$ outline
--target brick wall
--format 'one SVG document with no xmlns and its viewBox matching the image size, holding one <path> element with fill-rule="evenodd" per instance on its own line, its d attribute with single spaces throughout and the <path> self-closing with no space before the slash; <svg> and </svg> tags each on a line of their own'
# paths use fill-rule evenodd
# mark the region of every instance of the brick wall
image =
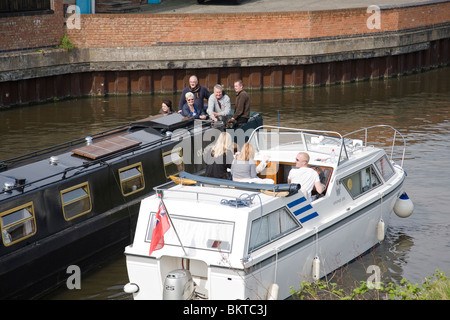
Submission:
<svg viewBox="0 0 450 320">
<path fill-rule="evenodd" d="M 0 52 L 16 50 L 31 49 L 58 45 L 65 31 L 63 13 L 63 0 L 53 0 L 53 8 L 54 13 L 23 13 L 19 15 L 11 16 L 5 16 L 0 18 Z"/>
<path fill-rule="evenodd" d="M 394 31 L 433 25 L 450 22 L 450 1 L 412 6 L 382 8 L 380 13 L 381 29 L 369 29 L 366 22 L 373 13 L 366 13 L 367 8 L 346 9 L 327 11 L 263 13 L 191 14 L 119 14 L 81 15 L 80 20 L 81 29 L 68 29 L 69 38 L 79 47 L 103 48 L 112 47 L 139 47 L 152 46 L 164 43 L 170 44 L 195 43 L 222 41 L 262 40 L 312 38 L 365 34 Z"/>
</svg>

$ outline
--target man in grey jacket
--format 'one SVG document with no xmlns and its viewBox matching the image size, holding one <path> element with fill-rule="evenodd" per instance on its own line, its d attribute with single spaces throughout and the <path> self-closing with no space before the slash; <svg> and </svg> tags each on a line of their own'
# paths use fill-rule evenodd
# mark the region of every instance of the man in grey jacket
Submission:
<svg viewBox="0 0 450 320">
<path fill-rule="evenodd" d="M 208 107 L 207 112 L 210 118 L 214 121 L 220 120 L 222 121 L 226 121 L 230 115 L 231 108 L 231 104 L 230 99 L 228 95 L 224 94 L 223 87 L 219 84 L 214 85 L 214 92 L 210 96 L 208 100 Z"/>
</svg>

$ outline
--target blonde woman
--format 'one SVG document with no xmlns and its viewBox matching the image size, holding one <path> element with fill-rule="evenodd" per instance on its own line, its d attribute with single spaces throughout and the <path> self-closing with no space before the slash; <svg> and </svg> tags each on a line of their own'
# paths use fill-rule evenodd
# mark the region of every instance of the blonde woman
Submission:
<svg viewBox="0 0 450 320">
<path fill-rule="evenodd" d="M 257 177 L 257 173 L 263 170 L 263 168 L 257 168 L 254 159 L 255 154 L 255 150 L 253 146 L 247 142 L 243 145 L 242 149 L 233 162 L 231 166 L 231 172 L 233 181 L 252 182 L 261 183 L 274 183 L 273 179 L 261 179 Z"/>
<path fill-rule="evenodd" d="M 231 163 L 233 159 L 233 142 L 232 138 L 230 134 L 226 132 L 222 132 L 218 137 L 213 147 L 211 148 L 207 148 L 205 152 L 204 157 L 206 164 L 207 164 L 205 174 L 207 177 L 211 177 L 224 179 L 228 179 L 228 171 L 231 167 Z"/>
</svg>

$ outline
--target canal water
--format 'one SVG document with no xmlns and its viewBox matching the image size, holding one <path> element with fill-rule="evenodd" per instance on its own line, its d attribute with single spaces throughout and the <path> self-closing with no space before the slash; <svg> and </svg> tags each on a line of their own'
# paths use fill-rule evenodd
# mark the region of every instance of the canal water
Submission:
<svg viewBox="0 0 450 320">
<path fill-rule="evenodd" d="M 251 91 L 251 107 L 263 115 L 265 124 L 338 131 L 344 133 L 368 126 L 380 124 L 388 124 L 398 129 L 407 140 L 407 150 L 404 166 L 408 175 L 404 186 L 415 207 L 413 215 L 405 220 L 392 214 L 385 241 L 370 252 L 339 271 L 339 276 L 348 286 L 368 279 L 371 274 L 366 272 L 370 265 L 377 265 L 381 271 L 381 282 L 398 282 L 403 278 L 419 284 L 438 269 L 450 276 L 450 194 L 448 183 L 450 168 L 450 68 L 442 68 L 423 73 L 379 81 L 353 83 L 337 86 L 299 89 Z M 8 158 L 124 124 L 158 112 L 162 99 L 171 99 L 177 104 L 179 94 L 83 98 L 0 111 L 0 159 Z M 128 282 L 124 255 L 114 257 L 88 274 L 82 277 L 81 290 L 69 290 L 64 287 L 43 298 L 50 299 L 131 299 L 122 290 L 124 284 Z M 298 280 L 294 275 L 291 285 L 298 287 Z M 234 94 L 230 91 L 230 97 L 234 102 Z"/>
</svg>

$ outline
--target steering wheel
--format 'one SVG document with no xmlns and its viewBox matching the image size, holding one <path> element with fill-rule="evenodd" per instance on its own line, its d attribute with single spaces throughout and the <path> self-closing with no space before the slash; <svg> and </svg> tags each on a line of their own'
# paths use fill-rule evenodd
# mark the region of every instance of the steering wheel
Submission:
<svg viewBox="0 0 450 320">
<path fill-rule="evenodd" d="M 310 168 L 314 169 L 318 174 L 319 176 L 320 182 L 325 185 L 326 185 L 326 177 L 322 168 L 318 166 L 311 166 Z"/>
<path fill-rule="evenodd" d="M 325 187 L 325 189 L 323 193 L 321 194 L 318 193 L 315 188 L 313 188 L 312 193 L 313 195 L 317 195 L 319 198 L 324 196 L 325 195 L 326 185 L 326 181 L 327 177 L 326 177 L 322 168 L 318 166 L 309 166 L 318 173 L 320 181 Z"/>
</svg>

